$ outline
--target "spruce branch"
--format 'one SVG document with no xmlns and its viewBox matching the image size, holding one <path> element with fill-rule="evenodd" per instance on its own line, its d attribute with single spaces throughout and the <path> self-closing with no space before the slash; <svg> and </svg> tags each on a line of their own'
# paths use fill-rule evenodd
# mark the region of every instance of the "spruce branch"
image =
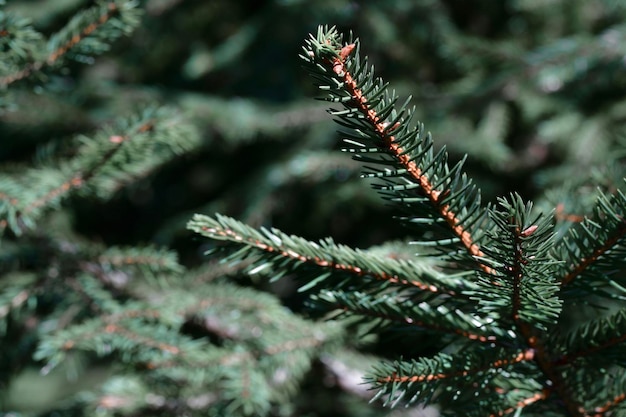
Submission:
<svg viewBox="0 0 626 417">
<path fill-rule="evenodd" d="M 323 27 L 305 43 L 302 59 L 326 98 L 344 139 L 345 151 L 366 166 L 364 176 L 394 208 L 415 242 L 400 240 L 361 250 L 327 239 L 312 241 L 277 230 L 261 228 L 276 208 L 273 190 L 305 180 L 323 189 L 329 179 L 354 172 L 355 164 L 328 151 L 305 150 L 309 141 L 290 141 L 289 146 L 250 155 L 252 164 L 265 164 L 241 182 L 241 170 L 224 182 L 225 198 L 212 194 L 205 212 L 221 211 L 235 194 L 244 222 L 220 215 L 194 217 L 188 228 L 216 242 L 205 243 L 221 264 L 210 262 L 198 271 L 183 268 L 173 251 L 141 246 L 105 247 L 72 227 L 73 203 L 98 204 L 199 145 L 198 135 L 176 111 L 151 108 L 127 115 L 108 126 L 68 142 L 60 152 L 49 136 L 91 120 L 141 92 L 124 84 L 102 90 L 91 84 L 98 75 L 128 65 L 126 53 L 67 85 L 64 68 L 70 61 L 88 63 L 114 40 L 138 27 L 138 0 L 97 0 L 48 40 L 17 15 L 0 10 L 0 85 L 26 112 L 5 112 L 0 137 L 9 137 L 1 156 L 28 158 L 32 142 L 49 141 L 30 164 L 3 165 L 0 175 L 0 339 L 4 360 L 0 364 L 0 387 L 15 387 L 21 370 L 39 366 L 45 375 L 61 363 L 86 362 L 107 366 L 107 382 L 47 407 L 43 414 L 112 416 L 177 415 L 259 416 L 301 414 L 301 401 L 287 405 L 304 380 L 307 400 L 318 398 L 308 381 L 322 374 L 310 366 L 323 364 L 346 393 L 368 367 L 364 388 L 387 406 L 431 403 L 447 417 L 617 417 L 626 415 L 626 281 L 624 163 L 622 159 L 624 104 L 625 2 L 602 1 L 597 4 L 518 0 L 477 12 L 461 2 L 430 0 L 409 7 L 401 0 L 358 9 L 387 48 L 378 57 L 408 68 L 420 82 L 418 111 L 398 97 L 362 57 L 359 41 Z M 231 150 L 258 137 L 286 137 L 320 119 L 319 106 L 251 104 L 249 97 L 227 100 L 177 92 L 163 96 L 179 98 L 212 137 L 218 135 Z M 133 68 L 132 79 L 154 80 L 167 73 L 169 81 L 146 94 L 160 96 L 161 87 L 187 85 L 212 65 L 206 39 L 194 40 L 185 26 L 230 8 L 172 8 L 182 26 L 166 24 L 190 48 L 183 48 L 186 62 Z M 228 284 L 230 276 L 270 279 L 294 278 L 311 297 L 306 304 L 324 312 L 325 324 L 301 318 L 270 294 Z M 457 164 L 440 145 L 446 141 L 452 156 L 471 150 L 486 185 L 510 186 L 529 180 L 525 193 L 572 175 L 540 204 L 529 204 L 516 194 L 485 204 L 475 183 L 465 175 L 464 158 Z M 267 54 L 240 54 L 266 37 L 252 37 L 263 25 L 247 20 L 240 31 L 217 48 L 233 82 L 243 75 L 233 57 L 266 62 Z M 165 63 L 174 43 L 161 25 L 147 25 L 141 41 L 159 43 L 145 58 Z M 352 182 L 320 200 L 324 208 L 336 208 L 352 196 Z M 41 2 L 48 22 L 69 11 L 55 2 Z M 332 141 L 325 128 L 305 131 L 319 148 Z M 580 181 L 582 171 L 615 156 L 613 165 Z M 1 392 L 0 412 L 16 413 L 9 402 L 23 395 Z M 48 81 L 52 81 L 23 96 L 17 88 L 28 81 Z M 172 7 L 179 0 L 147 1 L 147 11 Z M 45 93 L 70 86 L 73 94 L 53 102 Z M 437 143 L 416 119 L 418 114 L 437 129 Z M 225 164 L 219 163 L 193 178 L 206 178 Z M 355 352 L 355 347 L 386 356 L 383 360 Z M 159 242 L 167 241 L 178 225 L 156 236 Z M 361 415 L 354 401 L 344 414 Z M 11 102 L 11 97 L 0 97 L 0 112 Z M 331 403 L 334 410 L 344 405 L 339 395 Z M 117 204 L 100 207 L 114 215 Z M 281 154 L 282 160 L 270 163 L 266 157 Z M 189 9 L 203 12 L 184 19 Z M 282 220 L 301 222 L 300 215 Z"/>
<path fill-rule="evenodd" d="M 360 58 L 358 41 L 343 44 L 343 37 L 333 28 L 329 29 L 320 27 L 317 36 L 307 39 L 302 58 L 311 74 L 319 83 L 318 87 L 327 93 L 325 100 L 342 104 L 345 110 L 330 110 L 338 124 L 346 128 L 342 133 L 348 146 L 345 150 L 354 154 L 354 158 L 362 162 L 375 164 L 380 167 L 370 167 L 363 177 L 375 178 L 384 182 L 374 185 L 386 199 L 399 204 L 408 215 L 401 219 L 421 231 L 428 231 L 434 238 L 417 242 L 438 248 L 442 252 L 453 252 L 456 259 L 466 264 L 473 264 L 484 255 L 480 248 L 480 231 L 486 211 L 481 205 L 480 191 L 462 171 L 463 160 L 450 168 L 445 147 L 434 153 L 431 134 L 425 134 L 423 125 L 412 126 L 415 110 L 407 108 L 408 101 L 397 110 L 395 106 L 399 98 L 394 91 L 390 92 L 383 80 L 374 78 L 373 68 L 369 67 L 366 59 Z M 479 262 L 478 267 L 491 274 L 491 267 Z"/>
<path fill-rule="evenodd" d="M 28 301 L 32 296 L 32 287 L 38 278 L 33 274 L 8 274 L 0 284 L 0 337 L 6 335 L 8 324 L 7 320 L 10 314 L 15 315 Z"/>
<path fill-rule="evenodd" d="M 296 316 L 281 305 L 274 296 L 228 284 L 214 284 L 191 291 L 181 288 L 173 288 L 167 292 L 142 294 L 144 299 L 129 300 L 123 304 L 112 298 L 99 281 L 90 277 L 81 277 L 79 289 L 100 306 L 95 316 L 43 336 L 34 357 L 47 362 L 44 372 L 49 372 L 69 355 L 84 352 L 107 358 L 115 357 L 120 364 L 154 382 L 155 394 L 185 396 L 191 393 L 211 393 L 216 397 L 205 406 L 222 407 L 237 415 L 258 415 L 267 412 L 272 404 L 292 394 L 311 365 L 311 359 L 342 339 L 342 327 L 332 323 L 313 323 Z M 194 322 L 206 337 L 193 337 L 177 330 Z M 139 402 L 146 406 L 149 399 L 143 399 Z"/>
<path fill-rule="evenodd" d="M 125 269 L 129 267 L 137 269 L 146 275 L 156 276 L 157 274 L 170 273 L 179 273 L 184 270 L 178 262 L 177 256 L 174 252 L 151 247 L 137 248 L 133 247 L 127 248 L 111 247 L 98 256 L 98 261 L 103 267 Z"/>
<path fill-rule="evenodd" d="M 319 292 L 313 299 L 323 308 L 330 310 L 336 309 L 346 315 L 355 315 L 360 316 L 359 322 L 370 324 L 378 319 L 382 323 L 376 328 L 391 327 L 395 329 L 428 330 L 441 335 L 451 335 L 460 336 L 468 340 L 491 344 L 506 345 L 512 342 L 511 336 L 500 328 L 491 325 L 491 320 L 475 315 L 468 314 L 458 309 L 451 309 L 445 305 L 455 303 L 445 299 L 438 305 L 432 300 L 417 303 L 415 298 L 388 294 L 369 294 L 358 291 L 325 291 Z"/>
<path fill-rule="evenodd" d="M 602 193 L 598 196 L 592 216 L 586 218 L 579 223 L 572 225 L 565 236 L 554 249 L 555 255 L 564 260 L 559 272 L 561 284 L 566 291 L 582 292 L 587 293 L 591 292 L 598 293 L 602 288 L 607 296 L 623 299 L 626 295 L 626 283 L 614 272 L 626 268 L 626 250 L 624 244 L 626 237 L 626 221 L 623 215 L 626 211 L 626 196 L 620 189 L 614 194 L 609 195 Z"/>
<path fill-rule="evenodd" d="M 0 67 L 0 88 L 5 88 L 15 82 L 32 76 L 43 69 L 58 66 L 70 59 L 81 61 L 88 61 L 89 56 L 101 54 L 109 49 L 109 44 L 116 39 L 131 32 L 139 25 L 139 15 L 138 2 L 134 0 L 99 0 L 94 6 L 74 16 L 67 25 L 48 40 L 43 50 L 26 50 L 21 42 L 9 42 L 10 47 L 23 56 L 28 55 L 27 59 L 22 59 L 21 68 L 16 69 L 16 64 L 9 67 Z M 14 25 L 9 26 L 4 29 L 4 37 L 11 37 L 21 40 L 27 37 L 39 39 L 40 35 L 34 35 L 32 29 L 27 25 L 27 21 L 13 18 Z M 4 15 L 0 15 L 0 22 Z"/>
<path fill-rule="evenodd" d="M 555 323 L 560 314 L 562 303 L 558 296 L 559 286 L 553 277 L 557 261 L 547 254 L 552 245 L 552 219 L 548 216 L 532 216 L 532 204 L 525 204 L 519 196 L 512 196 L 511 201 L 500 199 L 499 206 L 493 209 L 490 217 L 496 228 L 486 232 L 490 243 L 484 250 L 486 256 L 481 260 L 489 265 L 495 274 L 482 273 L 479 282 L 479 290 L 474 293 L 482 312 L 519 326 L 531 325 L 543 330 Z M 510 301 L 503 305 L 503 300 Z"/>
<path fill-rule="evenodd" d="M 433 155 L 431 135 L 422 135 L 423 127 L 409 128 L 413 112 L 406 110 L 406 105 L 395 111 L 396 94 L 389 92 L 382 80 L 374 80 L 373 72 L 359 56 L 358 42 L 345 45 L 335 29 L 320 28 L 316 37 L 309 39 L 302 57 L 312 75 L 321 83 L 320 88 L 328 92 L 327 101 L 343 103 L 345 110 L 332 110 L 338 123 L 350 130 L 343 132 L 350 149 L 361 161 L 391 167 L 382 169 L 374 168 L 366 176 L 385 179 L 388 185 L 378 185 L 384 196 L 400 203 L 411 214 L 403 219 L 423 226 L 431 232 L 447 233 L 427 243 L 436 245 L 439 249 L 457 245 L 457 254 L 463 251 L 462 266 L 477 260 L 481 269 L 479 284 L 483 289 L 468 294 L 479 294 L 477 300 L 483 314 L 495 314 L 496 319 L 506 330 L 511 322 L 518 329 L 526 345 L 533 349 L 532 358 L 544 374 L 551 380 L 570 412 L 579 412 L 579 408 L 551 363 L 541 341 L 537 338 L 533 326 L 541 328 L 553 323 L 560 313 L 561 303 L 557 295 L 558 287 L 549 277 L 554 264 L 554 260 L 541 258 L 550 244 L 546 236 L 551 233 L 550 220 L 535 224 L 530 218 L 530 207 L 522 207 L 521 199 L 514 197 L 512 203 L 501 201 L 502 210 L 493 210 L 481 208 L 479 191 L 461 172 L 462 162 L 449 169 L 444 149 Z M 488 229 L 484 217 L 487 212 L 497 231 L 488 235 L 490 248 L 480 248 L 477 243 L 483 236 L 480 229 Z M 542 308 L 536 309 L 536 302 L 542 303 Z"/>
<path fill-rule="evenodd" d="M 517 364 L 533 361 L 534 352 L 530 349 L 513 353 L 505 350 L 491 349 L 487 350 L 481 349 L 480 354 L 476 352 L 453 355 L 441 353 L 431 358 L 424 358 L 408 361 L 398 361 L 391 363 L 383 363 L 374 369 L 374 376 L 369 376 L 365 379 L 378 387 L 377 398 L 384 397 L 386 404 L 395 404 L 402 400 L 411 403 L 418 401 L 429 401 L 436 393 L 440 401 L 446 402 L 455 401 L 461 396 L 472 396 L 472 389 L 489 392 L 493 387 L 493 380 L 501 373 Z M 485 405 L 479 403 L 475 405 L 481 413 L 493 408 L 492 404 L 486 403 L 486 409 L 482 409 Z M 466 411 L 478 411 L 469 409 L 471 405 L 466 403 L 462 405 Z M 446 384 L 449 388 L 444 390 L 441 384 Z M 463 392 L 457 391 L 463 387 Z"/>
<path fill-rule="evenodd" d="M 615 365 L 626 366 L 626 362 L 622 355 L 623 345 L 626 341 L 626 310 L 622 309 L 613 314 L 588 322 L 565 334 L 558 335 L 555 342 L 555 352 L 561 352 L 562 356 L 555 360 L 555 364 L 559 366 L 569 365 L 574 366 L 596 366 L 600 365 L 608 367 Z"/>
<path fill-rule="evenodd" d="M 82 136 L 78 138 L 78 148 L 76 154 L 69 160 L 55 161 L 59 167 L 46 166 L 31 168 L 25 168 L 26 172 L 18 176 L 11 173 L 0 174 L 0 233 L 8 227 L 18 235 L 35 227 L 37 220 L 50 209 L 61 206 L 59 205 L 72 194 L 95 195 L 103 198 L 109 196 L 119 189 L 132 181 L 145 176 L 166 162 L 175 158 L 178 154 L 189 151 L 199 145 L 198 135 L 194 128 L 184 124 L 177 112 L 167 108 L 150 107 L 119 120 L 114 124 L 105 127 L 92 137 Z"/>
<path fill-rule="evenodd" d="M 224 260 L 249 263 L 248 274 L 264 270 L 275 279 L 293 271 L 306 280 L 302 290 L 321 289 L 313 297 L 314 305 L 335 312 L 334 317 L 350 317 L 350 325 L 369 324 L 368 332 L 403 330 L 408 334 L 438 334 L 447 348 L 435 356 L 381 364 L 365 378 L 378 390 L 377 396 L 387 404 L 439 401 L 448 411 L 470 416 L 503 416 L 513 413 L 578 417 L 599 416 L 620 410 L 624 400 L 623 367 L 624 323 L 622 310 L 612 315 L 596 317 L 591 323 L 573 323 L 571 332 L 562 337 L 563 309 L 571 309 L 584 291 L 600 297 L 621 299 L 622 285 L 625 196 L 619 190 L 608 196 L 601 193 L 590 218 L 564 213 L 561 205 L 548 215 L 542 214 L 515 193 L 493 205 L 482 206 L 478 189 L 462 171 L 463 161 L 449 167 L 445 149 L 435 152 L 432 139 L 420 123 L 412 127 L 414 112 L 405 104 L 396 109 L 397 98 L 359 55 L 359 42 L 350 38 L 346 43 L 334 28 L 322 28 L 307 41 L 301 57 L 328 101 L 341 104 L 344 108 L 329 110 L 342 127 L 348 152 L 361 162 L 374 165 L 363 175 L 381 182 L 374 184 L 384 198 L 396 203 L 406 214 L 401 219 L 422 233 L 416 243 L 433 247 L 435 255 L 398 262 L 376 256 L 376 251 L 357 250 L 338 245 L 329 239 L 316 243 L 272 229 L 256 229 L 224 216 L 195 216 L 187 227 L 205 236 L 228 242 L 227 247 L 239 249 Z M 611 385 L 604 393 L 598 384 L 586 391 L 588 379 Z"/>
<path fill-rule="evenodd" d="M 301 289 L 303 291 L 322 285 L 328 285 L 332 282 L 333 288 L 372 289 L 380 290 L 380 283 L 384 286 L 390 285 L 432 294 L 444 294 L 453 295 L 461 292 L 455 281 L 436 271 L 433 267 L 423 263 L 404 261 L 367 255 L 362 251 L 336 244 L 329 238 L 318 243 L 308 241 L 299 237 L 287 235 L 276 229 L 255 229 L 229 217 L 218 215 L 214 218 L 196 214 L 188 224 L 188 228 L 200 234 L 213 239 L 229 241 L 241 246 L 241 250 L 234 254 L 233 259 L 241 260 L 252 256 L 261 255 L 250 266 L 249 273 L 255 273 L 267 268 L 276 272 L 276 279 L 286 273 L 288 268 L 310 267 L 311 277 Z"/>
<path fill-rule="evenodd" d="M 8 12 L 0 11 L 0 52 L 0 74 L 3 80 L 7 74 L 18 72 L 21 65 L 26 65 L 30 61 L 36 60 L 39 52 L 43 49 L 43 36 L 33 28 L 30 20 Z"/>
</svg>

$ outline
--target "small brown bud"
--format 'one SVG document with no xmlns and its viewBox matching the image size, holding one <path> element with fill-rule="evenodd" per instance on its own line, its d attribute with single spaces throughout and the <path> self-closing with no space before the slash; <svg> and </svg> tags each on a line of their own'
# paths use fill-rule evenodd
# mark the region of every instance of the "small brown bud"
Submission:
<svg viewBox="0 0 626 417">
<path fill-rule="evenodd" d="M 520 233 L 520 236 L 523 237 L 527 237 L 531 235 L 537 230 L 538 226 L 536 225 L 531 225 Z"/>
</svg>

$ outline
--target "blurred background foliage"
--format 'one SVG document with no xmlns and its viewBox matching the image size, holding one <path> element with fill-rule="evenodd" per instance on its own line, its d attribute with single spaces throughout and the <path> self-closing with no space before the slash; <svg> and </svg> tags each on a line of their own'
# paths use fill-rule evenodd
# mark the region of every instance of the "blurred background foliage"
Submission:
<svg viewBox="0 0 626 417">
<path fill-rule="evenodd" d="M 310 99 L 316 92 L 297 59 L 303 39 L 320 24 L 332 24 L 358 35 L 378 74 L 404 96 L 412 95 L 418 117 L 441 145 L 446 144 L 456 159 L 469 152 L 469 168 L 489 199 L 513 189 L 532 199 L 546 184 L 570 177 L 566 169 L 589 170 L 606 160 L 607 151 L 624 136 L 622 123 L 626 110 L 622 97 L 626 82 L 623 72 L 625 8 L 620 1 L 450 1 L 263 1 L 259 2 L 146 0 L 143 22 L 131 37 L 119 39 L 105 56 L 87 59 L 89 65 L 74 64 L 49 78 L 46 85 L 19 92 L 19 112 L 6 111 L 1 117 L 2 160 L 26 160 L 49 139 L 84 132 L 147 103 L 159 102 L 182 108 L 202 131 L 204 147 L 118 195 L 109 205 L 87 205 L 74 214 L 82 232 L 95 235 L 110 243 L 153 241 L 163 245 L 186 244 L 177 239 L 190 212 L 223 212 L 256 225 L 271 225 L 312 239 L 331 235 L 341 242 L 364 246 L 402 235 L 380 202 L 362 181 L 353 181 L 360 168 L 338 152 L 340 143 L 324 104 Z M 5 8 L 31 18 L 37 30 L 50 34 L 90 1 L 69 0 L 65 1 L 9 1 Z"/>
<path fill-rule="evenodd" d="M 467 171 L 482 188 L 486 201 L 515 190 L 528 199 L 538 199 L 552 186 L 591 184 L 612 187 L 611 161 L 620 158 L 626 134 L 623 123 L 626 118 L 626 3 L 616 0 L 473 0 L 387 0 L 361 1 L 335 0 L 270 0 L 251 2 L 224 0 L 144 0 L 142 23 L 131 35 L 117 40 L 107 54 L 73 63 L 39 81 L 12 89 L 14 105 L 0 112 L 0 162 L 6 166 L 42 158 L 67 137 L 92 131 L 116 118 L 156 103 L 181 109 L 201 135 L 202 144 L 120 190 L 107 200 L 78 199 L 56 214 L 56 226 L 106 246 L 150 244 L 176 249 L 184 266 L 198 266 L 211 243 L 194 238 L 184 227 L 193 213 L 224 213 L 256 226 L 276 227 L 311 240 L 331 236 L 338 242 L 364 248 L 390 241 L 411 238 L 393 219 L 394 214 L 358 176 L 361 168 L 340 151 L 340 136 L 326 110 L 328 104 L 311 99 L 318 93 L 297 59 L 304 39 L 321 24 L 337 25 L 342 32 L 354 31 L 377 73 L 404 97 L 411 96 L 417 114 L 440 146 L 445 144 L 456 161 L 468 153 Z M 49 36 L 92 1 L 84 0 L 8 0 L 2 10 L 29 17 L 37 30 Z M 323 405 L 333 389 L 322 390 L 324 376 L 312 373 L 298 398 L 302 415 L 332 415 Z M 302 311 L 302 299 L 287 280 L 272 287 L 242 278 L 243 284 L 276 292 L 291 309 Z M 364 406 L 356 406 L 349 400 L 333 400 L 334 415 L 367 415 Z M 391 342 L 397 350 L 401 342 L 381 340 L 369 352 L 384 355 Z M 104 366 L 89 377 L 108 372 Z M 576 197 L 564 194 L 557 201 Z"/>
</svg>

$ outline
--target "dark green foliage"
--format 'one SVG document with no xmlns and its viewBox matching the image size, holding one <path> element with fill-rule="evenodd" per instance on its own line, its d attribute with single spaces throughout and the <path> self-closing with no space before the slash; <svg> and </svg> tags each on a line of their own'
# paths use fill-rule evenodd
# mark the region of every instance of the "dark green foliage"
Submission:
<svg viewBox="0 0 626 417">
<path fill-rule="evenodd" d="M 51 413 L 71 415 L 79 410 L 84 415 L 143 415 L 156 411 L 181 415 L 264 415 L 291 399 L 316 358 L 343 339 L 341 325 L 310 322 L 294 314 L 271 295 L 223 282 L 220 276 L 233 274 L 234 268 L 189 269 L 181 265 L 175 252 L 137 241 L 127 246 L 104 244 L 77 231 L 71 221 L 83 207 L 106 207 L 127 190 L 145 183 L 157 173 L 203 147 L 198 128 L 180 109 L 154 104 L 136 103 L 106 123 L 91 114 L 88 121 L 92 130 L 66 138 L 38 137 L 40 146 L 30 160 L 4 164 L 0 178 L 0 230 L 2 234 L 0 317 L 0 341 L 3 353 L 0 363 L 0 413 Z M 102 1 L 77 13 L 47 41 L 24 19 L 9 11 L 2 11 L 3 51 L 8 57 L 0 75 L 4 106 L 6 150 L 19 149 L 22 128 L 11 129 L 11 116 L 26 114 L 29 100 L 39 100 L 29 92 L 37 83 L 51 106 L 75 106 L 78 94 L 67 101 L 59 74 L 67 75 L 71 61 L 90 62 L 121 36 L 130 34 L 139 24 L 138 1 Z M 32 391 L 39 384 L 44 395 L 34 401 Z M 67 379 L 77 378 L 84 382 L 72 388 Z M 37 368 L 43 376 L 33 377 L 29 370 Z M 126 214 L 122 209 L 115 220 L 122 221 Z M 292 407 L 283 407 L 281 414 L 289 413 Z M 61 111 L 63 118 L 75 116 Z"/>
<path fill-rule="evenodd" d="M 330 239 L 317 243 L 307 241 L 299 237 L 286 235 L 277 230 L 270 231 L 265 229 L 257 231 L 233 219 L 217 215 L 215 219 L 197 214 L 188 226 L 191 230 L 216 239 L 246 243 L 232 258 L 237 261 L 243 261 L 252 255 L 252 261 L 246 268 L 252 275 L 268 269 L 275 280 L 299 267 L 309 267 L 313 275 L 301 290 L 305 291 L 322 283 L 336 289 L 344 288 L 367 290 L 378 290 L 390 284 L 398 284 L 407 288 L 430 289 L 434 292 L 454 292 L 455 280 L 443 278 L 431 265 L 403 260 L 396 260 L 374 254 L 365 257 L 363 251 L 352 249 L 343 245 L 337 245 Z M 323 282 L 328 279 L 333 279 L 328 283 Z"/>
<path fill-rule="evenodd" d="M 561 301 L 558 295 L 560 283 L 557 279 L 556 265 L 563 262 L 549 255 L 554 244 L 552 219 L 548 216 L 532 215 L 532 204 L 525 204 L 519 196 L 512 196 L 510 202 L 502 198 L 492 212 L 490 218 L 495 227 L 487 231 L 488 239 L 483 247 L 484 256 L 479 259 L 492 269 L 492 273 L 481 272 L 478 282 L 478 291 L 469 291 L 478 302 L 480 312 L 494 318 L 498 318 L 510 326 L 517 320 L 545 330 L 555 323 L 561 312 Z"/>
<path fill-rule="evenodd" d="M 619 1 L 475 1 L 274 1 L 258 2 L 154 0 L 0 1 L 0 414 L 20 416 L 239 416 L 480 416 L 624 416 L 624 210 L 624 49 L 626 9 Z M 318 93 L 324 104 L 309 99 Z"/>
<path fill-rule="evenodd" d="M 340 132 L 348 146 L 345 151 L 355 154 L 353 159 L 366 164 L 375 164 L 364 173 L 365 178 L 379 178 L 382 182 L 374 185 L 386 199 L 399 204 L 407 215 L 402 219 L 416 228 L 415 233 L 422 236 L 427 230 L 429 239 L 415 243 L 432 246 L 445 253 L 471 253 L 472 242 L 460 242 L 463 238 L 449 225 L 461 227 L 471 233 L 475 240 L 481 239 L 479 232 L 485 211 L 480 209 L 480 194 L 476 187 L 462 172 L 462 162 L 449 166 L 445 149 L 434 151 L 432 137 L 425 133 L 423 125 L 413 126 L 414 108 L 408 110 L 406 104 L 396 109 L 398 96 L 379 79 L 374 78 L 373 70 L 364 59 L 361 63 L 358 45 L 347 57 L 345 66 L 350 69 L 355 85 L 347 86 L 331 73 L 344 68 L 319 65 L 320 61 L 333 61 L 343 46 L 334 30 L 325 33 L 320 31 L 317 38 L 308 41 L 302 57 L 313 77 L 321 83 L 317 86 L 328 94 L 323 100 L 344 103 L 344 110 L 330 110 L 338 124 L 347 128 Z M 366 107 L 377 115 L 375 120 L 354 103 L 355 97 L 349 93 L 356 88 L 367 100 Z M 424 184 L 420 183 L 421 178 L 428 178 L 432 188 L 440 194 L 422 192 Z M 437 212 L 446 206 L 450 216 L 441 218 Z M 394 145 L 384 144 L 386 136 L 393 137 Z M 406 162 L 399 167 L 397 157 L 406 158 Z M 418 176 L 414 175 L 415 169 L 420 171 Z M 435 204 L 423 204 L 430 201 Z M 469 247 L 462 250 L 464 244 Z"/>
<path fill-rule="evenodd" d="M 424 126 L 413 121 L 406 104 L 396 107 L 397 98 L 360 58 L 359 40 L 344 41 L 334 28 L 320 27 L 316 36 L 307 41 L 301 56 L 327 101 L 342 104 L 343 110 L 329 110 L 343 128 L 342 135 L 355 159 L 373 166 L 362 176 L 387 180 L 382 184 L 373 183 L 384 197 L 401 205 L 406 214 L 400 219 L 418 226 L 416 243 L 436 250 L 416 255 L 441 276 L 426 281 L 421 267 L 412 262 L 404 265 L 413 270 L 387 276 L 376 256 L 323 243 L 319 245 L 276 231 L 257 231 L 229 218 L 197 216 L 188 227 L 214 239 L 226 240 L 240 248 L 227 259 L 240 261 L 255 256 L 252 273 L 265 267 L 275 279 L 303 265 L 318 271 L 311 277 L 299 273 L 306 283 L 300 289 L 320 292 L 313 298 L 319 307 L 339 311 L 341 316 L 358 317 L 352 324 L 377 323 L 367 331 L 373 333 L 392 327 L 421 329 L 403 334 L 416 344 L 427 335 L 446 337 L 442 351 L 429 358 L 399 360 L 375 367 L 367 379 L 378 391 L 385 404 L 439 403 L 445 415 L 502 415 L 524 410 L 529 415 L 602 415 L 621 410 L 623 398 L 619 353 L 624 346 L 619 317 L 601 318 L 590 310 L 585 319 L 598 319 L 589 326 L 582 321 L 568 329 L 562 318 L 563 308 L 573 308 L 581 302 L 581 293 L 567 289 L 588 268 L 593 275 L 582 284 L 589 296 L 614 298 L 615 291 L 607 292 L 602 284 L 621 288 L 619 277 L 624 221 L 621 190 L 611 197 L 600 194 L 594 207 L 595 219 L 573 222 L 557 241 L 554 231 L 555 215 L 538 213 L 516 193 L 492 206 L 482 206 L 477 188 L 468 180 L 461 163 L 449 167 L 445 147 L 435 153 L 431 136 L 422 134 Z M 575 360 L 605 349 L 611 358 L 600 365 Z M 551 335 L 564 329 L 575 335 L 556 341 Z M 589 381 L 597 381 L 598 390 L 586 390 Z M 589 339 L 585 348 L 580 346 L 582 335 Z M 609 382 L 610 388 L 603 391 L 599 388 Z"/>
</svg>

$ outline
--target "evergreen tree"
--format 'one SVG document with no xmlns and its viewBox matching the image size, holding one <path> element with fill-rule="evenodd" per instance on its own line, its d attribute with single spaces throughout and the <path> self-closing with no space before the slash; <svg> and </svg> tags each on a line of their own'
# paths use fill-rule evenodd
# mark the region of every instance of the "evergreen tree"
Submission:
<svg viewBox="0 0 626 417">
<path fill-rule="evenodd" d="M 167 415 L 372 416 L 458 415 L 623 415 L 623 398 L 623 180 L 624 6 L 611 0 L 537 2 L 533 0 L 460 2 L 452 0 L 362 2 L 266 2 L 129 0 L 46 2 L 0 0 L 0 413 L 11 415 Z M 301 61 L 322 90 L 356 164 L 337 150 L 337 138 L 322 106 L 309 99 L 310 83 Z M 363 37 L 363 43 L 322 26 L 296 58 L 304 36 L 330 21 Z M 192 213 L 228 213 L 195 216 L 188 227 L 212 240 L 182 232 Z M 375 75 L 362 49 L 401 98 Z M 355 181 L 361 162 L 370 181 Z M 380 408 L 400 403 L 409 408 Z"/>
<path fill-rule="evenodd" d="M 500 416 L 516 412 L 528 415 L 598 416 L 624 413 L 626 377 L 621 361 L 626 321 L 619 300 L 623 300 L 621 277 L 623 259 L 625 194 L 618 190 L 612 194 L 599 193 L 592 212 L 579 221 L 560 220 L 554 213 L 539 213 L 516 193 L 501 199 L 494 205 L 482 205 L 479 188 L 463 173 L 463 161 L 450 165 L 445 147 L 436 152 L 431 135 L 414 119 L 415 109 L 396 105 L 399 100 L 362 57 L 358 40 L 344 41 L 334 28 L 320 28 L 316 36 L 307 41 L 302 57 L 327 101 L 343 105 L 329 110 L 341 127 L 347 152 L 369 166 L 363 177 L 377 179 L 373 187 L 405 213 L 399 218 L 414 230 L 418 250 L 416 260 L 399 260 L 338 245 L 331 240 L 313 242 L 272 229 L 255 230 L 230 218 L 197 215 L 188 227 L 206 236 L 234 243 L 240 249 L 227 259 L 239 261 L 251 260 L 251 273 L 265 269 L 276 278 L 294 270 L 306 282 L 300 290 L 317 290 L 312 299 L 321 307 L 352 319 L 351 325 L 377 325 L 371 332 L 397 327 L 406 329 L 404 336 L 417 345 L 428 331 L 441 340 L 440 352 L 430 357 L 410 358 L 379 364 L 367 378 L 387 404 L 437 401 L 447 415 Z M 574 323 L 564 320 L 565 312 L 583 308 L 586 314 Z M 554 221 L 560 221 L 560 232 L 556 234 Z"/>
</svg>

